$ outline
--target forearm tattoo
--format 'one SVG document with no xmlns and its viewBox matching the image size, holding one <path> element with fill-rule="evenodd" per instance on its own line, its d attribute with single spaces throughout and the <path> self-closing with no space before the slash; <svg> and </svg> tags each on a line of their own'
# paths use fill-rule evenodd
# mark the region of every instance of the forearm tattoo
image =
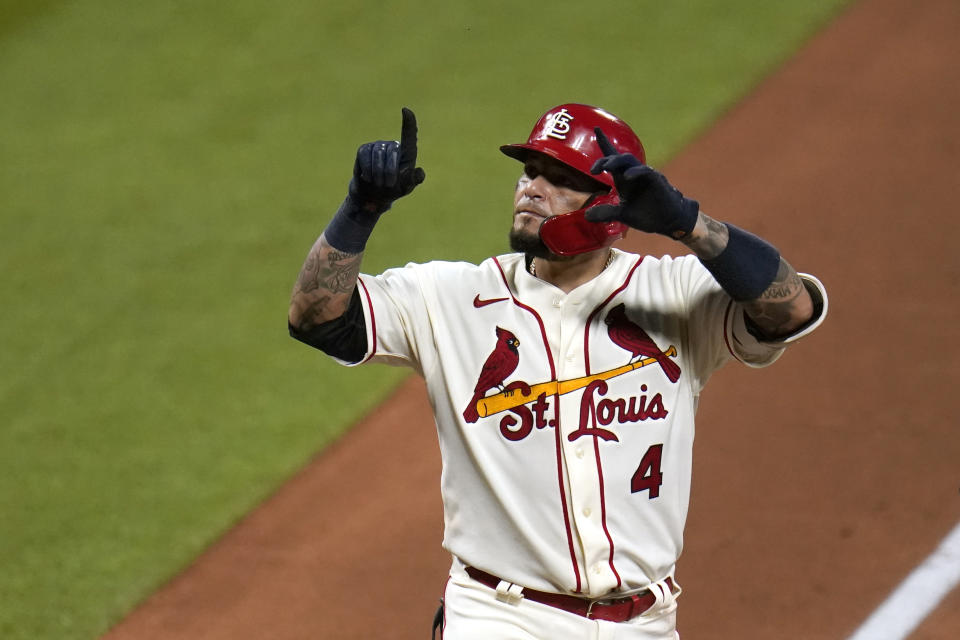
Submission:
<svg viewBox="0 0 960 640">
<path fill-rule="evenodd" d="M 804 315 L 797 311 L 801 305 L 809 303 L 809 298 L 802 280 L 792 266 L 782 257 L 777 274 L 773 282 L 757 299 L 744 303 L 744 307 L 748 316 L 765 335 L 772 337 L 784 335 L 795 329 L 797 317 Z"/>
<path fill-rule="evenodd" d="M 797 297 L 803 291 L 803 286 L 802 281 L 799 276 L 787 262 L 781 258 L 780 264 L 776 278 L 774 280 L 764 293 L 760 295 L 760 300 L 765 300 L 773 302 L 791 300 Z"/>
<path fill-rule="evenodd" d="M 356 286 L 360 270 L 362 255 L 342 252 L 327 245 L 321 238 L 312 248 L 306 259 L 296 282 L 293 294 L 293 302 L 300 312 L 300 319 L 307 324 L 315 324 L 338 316 L 345 309 Z"/>
<path fill-rule="evenodd" d="M 305 293 L 310 293 L 318 289 L 324 289 L 332 293 L 351 293 L 356 284 L 356 279 L 359 274 L 361 254 L 348 254 L 331 248 L 326 250 L 316 246 L 308 256 L 301 271 L 297 283 L 298 291 Z"/>
<path fill-rule="evenodd" d="M 699 234 L 690 234 L 681 241 L 689 247 L 700 258 L 706 260 L 712 259 L 721 253 L 727 245 L 729 234 L 726 225 L 713 219 L 701 212 L 699 215 L 705 226 L 705 233 Z"/>
</svg>

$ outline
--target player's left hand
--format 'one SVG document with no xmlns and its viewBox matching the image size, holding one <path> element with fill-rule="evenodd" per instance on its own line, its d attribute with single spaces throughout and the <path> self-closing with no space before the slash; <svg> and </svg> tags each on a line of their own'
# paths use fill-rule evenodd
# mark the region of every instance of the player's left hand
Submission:
<svg viewBox="0 0 960 640">
<path fill-rule="evenodd" d="M 692 231 L 698 218 L 699 206 L 697 201 L 687 198 L 669 183 L 665 176 L 628 153 L 620 153 L 607 138 L 598 126 L 595 130 L 598 145 L 605 156 L 594 163 L 590 173 L 596 175 L 606 171 L 612 175 L 620 198 L 619 205 L 599 205 L 588 209 L 585 215 L 586 219 L 593 222 L 621 221 L 631 227 L 646 232 L 663 234 L 678 240 Z"/>
</svg>

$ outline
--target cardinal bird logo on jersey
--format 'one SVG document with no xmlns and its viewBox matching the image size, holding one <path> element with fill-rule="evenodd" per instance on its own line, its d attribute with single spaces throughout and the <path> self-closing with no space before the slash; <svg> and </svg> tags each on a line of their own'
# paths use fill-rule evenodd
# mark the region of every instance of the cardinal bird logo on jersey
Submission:
<svg viewBox="0 0 960 640">
<path fill-rule="evenodd" d="M 477 403 L 488 390 L 497 387 L 502 391 L 504 390 L 503 383 L 516 369 L 519 363 L 519 341 L 513 333 L 500 327 L 496 327 L 496 345 L 484 363 L 473 396 L 463 414 L 465 420 L 469 423 L 475 423 L 480 417 L 476 407 Z"/>
<path fill-rule="evenodd" d="M 662 351 L 640 326 L 631 321 L 627 316 L 625 310 L 625 305 L 621 303 L 609 311 L 604 322 L 608 325 L 608 333 L 611 341 L 632 354 L 628 362 L 629 365 L 635 357 L 651 357 L 655 359 L 671 382 L 675 383 L 680 378 L 681 368 Z"/>
</svg>

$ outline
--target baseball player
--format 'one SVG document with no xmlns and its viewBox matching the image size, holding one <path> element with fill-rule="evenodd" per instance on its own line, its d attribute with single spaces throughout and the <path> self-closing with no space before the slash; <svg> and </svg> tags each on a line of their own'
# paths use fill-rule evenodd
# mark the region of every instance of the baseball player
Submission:
<svg viewBox="0 0 960 640">
<path fill-rule="evenodd" d="M 699 395 L 711 374 L 731 359 L 755 368 L 772 364 L 789 344 L 814 330 L 826 317 L 827 295 L 817 278 L 797 273 L 771 244 L 739 228 L 713 220 L 645 162 L 643 144 L 625 122 L 600 108 L 568 103 L 551 109 L 538 120 L 525 143 L 505 145 L 500 150 L 523 164 L 515 189 L 509 252 L 474 265 L 463 262 L 414 263 L 373 276 L 359 273 L 365 244 L 379 217 L 425 179 L 418 166 L 415 114 L 404 108 L 400 141 L 370 142 L 359 147 L 346 199 L 307 256 L 293 292 L 289 313 L 290 334 L 350 366 L 372 362 L 408 366 L 425 378 L 436 422 L 443 465 L 441 485 L 445 519 L 444 546 L 453 557 L 437 623 L 448 640 L 593 638 L 676 639 L 676 601 L 681 589 L 674 577 L 690 495 L 694 421 Z M 624 252 L 610 246 L 629 229 L 668 236 L 687 246 L 694 255 L 658 258 Z"/>
</svg>

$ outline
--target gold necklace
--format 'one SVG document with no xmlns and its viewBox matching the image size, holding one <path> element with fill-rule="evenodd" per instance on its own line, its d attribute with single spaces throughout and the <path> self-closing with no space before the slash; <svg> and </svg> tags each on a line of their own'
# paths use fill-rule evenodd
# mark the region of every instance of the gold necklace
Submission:
<svg viewBox="0 0 960 640">
<path fill-rule="evenodd" d="M 604 270 L 609 267 L 612 262 L 614 258 L 614 253 L 612 250 L 608 250 L 608 257 L 606 261 L 602 270 Z M 531 259 L 529 266 L 528 271 L 532 276 L 536 277 L 535 259 Z"/>
</svg>

